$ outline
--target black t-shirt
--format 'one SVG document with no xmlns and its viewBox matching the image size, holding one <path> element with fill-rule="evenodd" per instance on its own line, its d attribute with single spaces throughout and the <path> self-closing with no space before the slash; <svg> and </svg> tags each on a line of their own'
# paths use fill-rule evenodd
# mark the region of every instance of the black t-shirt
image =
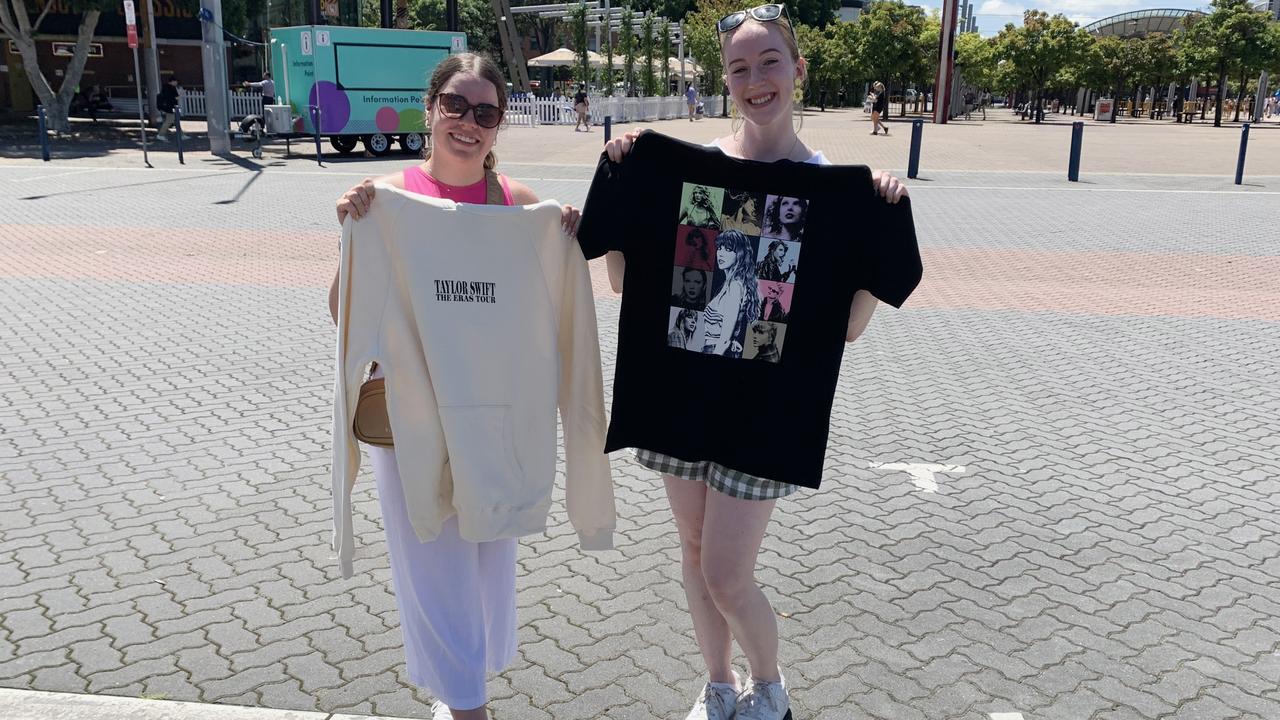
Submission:
<svg viewBox="0 0 1280 720">
<path fill-rule="evenodd" d="M 866 289 L 885 302 L 900 307 L 921 279 L 921 266 L 908 199 L 891 206 L 876 195 L 866 166 L 825 166 L 787 161 L 763 163 L 730 158 L 717 149 L 691 145 L 653 132 L 642 134 L 623 163 L 615 164 L 602 156 L 588 195 L 577 238 L 589 259 L 614 249 L 625 253 L 626 265 L 607 452 L 635 446 L 689 461 L 712 461 L 755 476 L 813 488 L 819 486 L 851 302 L 856 289 Z"/>
<path fill-rule="evenodd" d="M 888 111 L 888 95 L 887 90 L 883 92 L 877 93 L 873 104 L 873 108 L 876 112 L 885 113 Z"/>
<path fill-rule="evenodd" d="M 578 92 L 574 98 L 574 106 L 584 104 L 587 102 L 587 94 L 584 92 Z"/>
</svg>

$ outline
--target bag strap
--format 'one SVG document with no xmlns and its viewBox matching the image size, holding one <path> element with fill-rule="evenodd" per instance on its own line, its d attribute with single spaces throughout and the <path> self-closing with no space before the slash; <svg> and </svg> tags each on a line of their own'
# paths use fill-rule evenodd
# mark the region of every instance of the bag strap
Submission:
<svg viewBox="0 0 1280 720">
<path fill-rule="evenodd" d="M 486 181 L 487 187 L 486 204 L 505 205 L 506 201 L 505 193 L 498 176 L 496 172 L 491 169 L 486 169 Z"/>
</svg>

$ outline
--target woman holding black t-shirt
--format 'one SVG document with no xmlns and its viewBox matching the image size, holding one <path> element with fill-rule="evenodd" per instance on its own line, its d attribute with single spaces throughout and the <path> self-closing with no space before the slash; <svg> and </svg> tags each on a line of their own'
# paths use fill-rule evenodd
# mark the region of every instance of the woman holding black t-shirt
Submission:
<svg viewBox="0 0 1280 720">
<path fill-rule="evenodd" d="M 787 686 L 777 662 L 778 632 L 774 610 L 753 577 L 757 556 L 777 499 L 798 490 L 798 486 L 756 477 L 710 462 L 694 462 L 637 448 L 637 461 L 662 473 L 682 546 L 682 574 L 697 641 L 710 674 L 687 720 L 788 720 L 791 716 Z M 727 15 L 717 23 L 727 86 L 741 117 L 733 133 L 713 143 L 728 156 L 766 162 L 786 160 L 827 164 L 822 154 L 804 145 L 793 126 L 794 109 L 805 75 L 805 64 L 784 6 L 772 3 Z M 726 297 L 708 303 L 721 315 L 720 345 L 743 326 L 760 337 L 733 340 L 741 354 L 746 343 L 755 359 L 776 363 L 777 327 L 758 319 L 762 302 L 757 297 L 749 308 L 740 300 L 731 301 Z M 857 290 L 850 309 L 846 339 L 852 342 L 865 329 L 878 302 L 867 290 Z M 874 173 L 873 183 L 887 202 L 896 203 L 908 193 L 889 173 Z M 731 667 L 731 644 L 735 638 L 748 657 L 751 681 L 743 683 Z M 605 145 L 611 161 L 621 163 L 641 131 L 633 131 Z M 608 253 L 609 278 L 615 291 L 623 292 L 624 257 L 620 252 Z M 717 294 L 733 292 L 732 271 L 740 261 L 720 261 L 718 247 L 717 268 L 725 283 L 714 288 Z M 749 266 L 754 276 L 758 260 L 752 257 Z M 743 443 L 756 441 L 744 433 Z"/>
</svg>

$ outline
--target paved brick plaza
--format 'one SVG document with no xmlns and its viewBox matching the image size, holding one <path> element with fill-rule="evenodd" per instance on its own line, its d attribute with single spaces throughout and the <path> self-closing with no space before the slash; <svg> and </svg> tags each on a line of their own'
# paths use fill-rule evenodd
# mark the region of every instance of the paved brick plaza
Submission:
<svg viewBox="0 0 1280 720">
<path fill-rule="evenodd" d="M 780 615 L 782 664 L 792 685 L 796 720 L 980 718 L 1003 712 L 1034 719 L 1280 718 L 1280 359 L 1280 125 L 1258 128 L 1251 142 L 1249 185 L 1231 185 L 1239 130 L 1132 123 L 1086 129 L 1085 184 L 1064 182 L 1069 125 L 1029 128 L 998 120 L 927 129 L 923 178 L 912 186 L 926 280 L 901 312 L 884 307 L 845 357 L 824 489 L 781 502 L 762 554 L 761 578 Z M 431 698 L 407 685 L 371 476 L 358 484 L 356 577 L 342 581 L 329 551 L 328 459 L 332 337 L 324 297 L 337 255 L 332 200 L 355 179 L 407 164 L 406 158 L 317 165 L 271 153 L 259 169 L 195 154 L 180 168 L 170 150 L 153 154 L 151 171 L 132 150 L 52 163 L 0 158 L 0 404 L 0 687 L 424 718 Z M 659 479 L 619 454 L 613 460 L 621 520 L 617 552 L 582 555 L 559 504 L 548 536 L 525 539 L 520 550 L 521 654 L 514 666 L 489 684 L 499 720 L 682 718 L 702 679 L 680 585 L 674 529 Z M 507 129 L 498 144 L 507 171 L 547 197 L 581 203 L 601 136 L 563 128 Z M 806 117 L 805 137 L 837 161 L 903 167 L 907 127 L 887 139 L 867 137 L 861 112 Z M 612 366 L 618 301 L 597 281 L 607 387 Z M 727 123 L 660 122 L 655 128 L 704 141 Z"/>
</svg>

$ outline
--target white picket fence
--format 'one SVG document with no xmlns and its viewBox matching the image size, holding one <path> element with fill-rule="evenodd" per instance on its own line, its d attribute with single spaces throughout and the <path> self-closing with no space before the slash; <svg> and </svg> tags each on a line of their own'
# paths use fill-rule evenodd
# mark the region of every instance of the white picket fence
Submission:
<svg viewBox="0 0 1280 720">
<path fill-rule="evenodd" d="M 589 98 L 591 123 L 595 125 L 603 125 L 605 116 L 611 116 L 614 123 L 639 122 L 687 118 L 687 105 L 683 96 L 649 97 L 593 96 Z M 557 99 L 527 96 L 510 100 L 506 117 L 507 123 L 515 126 L 564 125 L 576 123 L 576 115 L 570 98 Z M 231 92 L 231 119 L 263 114 L 261 94 L 255 92 Z M 182 90 L 179 95 L 183 117 L 204 117 L 206 113 L 206 97 L 204 92 Z M 722 96 L 703 97 L 704 113 L 708 117 L 721 115 Z M 113 98 L 112 102 L 122 109 L 128 100 Z M 136 112 L 136 100 L 128 108 Z"/>
<path fill-rule="evenodd" d="M 687 118 L 687 105 L 683 96 L 647 97 L 589 96 L 591 124 L 602 125 L 606 116 L 611 117 L 613 123 L 642 122 Z M 510 99 L 506 116 L 507 123 L 514 126 L 536 127 L 543 124 L 559 125 L 576 124 L 577 118 L 570 98 L 555 99 L 527 96 Z M 702 99 L 705 116 L 719 116 L 722 98 L 716 96 Z"/>
<path fill-rule="evenodd" d="M 263 115 L 262 95 L 258 92 L 230 92 L 231 109 L 231 119 L 239 119 L 251 115 Z M 180 105 L 184 117 L 206 117 L 206 94 L 202 91 L 188 91 L 184 90 L 179 93 Z"/>
</svg>

